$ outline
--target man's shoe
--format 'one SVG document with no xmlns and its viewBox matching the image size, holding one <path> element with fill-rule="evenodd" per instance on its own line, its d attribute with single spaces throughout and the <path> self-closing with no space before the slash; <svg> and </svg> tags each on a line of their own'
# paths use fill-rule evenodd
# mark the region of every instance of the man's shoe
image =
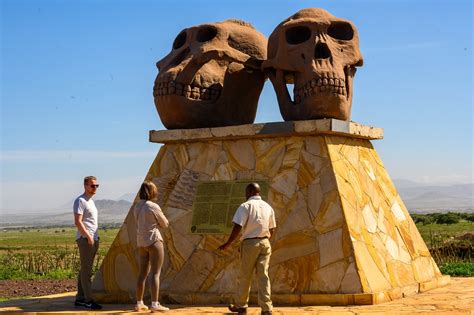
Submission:
<svg viewBox="0 0 474 315">
<path fill-rule="evenodd" d="M 83 300 L 75 300 L 74 305 L 76 307 L 83 307 L 85 303 L 85 301 Z"/>
<path fill-rule="evenodd" d="M 84 303 L 83 307 L 87 309 L 95 310 L 99 310 L 102 309 L 102 306 L 94 301 L 90 301 L 88 302 L 84 302 Z"/>
<path fill-rule="evenodd" d="M 228 309 L 232 312 L 234 312 L 240 314 L 246 314 L 247 312 L 247 308 L 241 307 L 237 307 L 236 305 L 232 304 L 231 303 L 228 307 Z"/>
<path fill-rule="evenodd" d="M 261 315 L 272 315 L 272 311 L 261 311 Z"/>
<path fill-rule="evenodd" d="M 152 313 L 157 312 L 164 312 L 169 311 L 169 308 L 166 307 L 160 304 L 156 304 L 158 305 L 152 305 L 150 309 Z"/>
</svg>

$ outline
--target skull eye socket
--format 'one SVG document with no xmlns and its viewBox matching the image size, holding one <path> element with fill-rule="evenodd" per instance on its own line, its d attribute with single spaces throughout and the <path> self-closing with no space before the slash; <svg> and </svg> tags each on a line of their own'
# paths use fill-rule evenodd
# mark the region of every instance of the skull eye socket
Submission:
<svg viewBox="0 0 474 315">
<path fill-rule="evenodd" d="M 196 38 L 198 42 L 205 42 L 213 39 L 217 34 L 217 29 L 214 27 L 210 26 L 207 26 L 200 28 L 198 31 Z"/>
<path fill-rule="evenodd" d="M 294 45 L 302 43 L 306 41 L 310 38 L 311 34 L 311 30 L 308 27 L 304 26 L 296 26 L 286 30 L 285 33 L 287 43 Z"/>
<path fill-rule="evenodd" d="M 344 22 L 333 22 L 329 27 L 327 32 L 329 36 L 330 36 L 335 39 L 342 40 L 352 40 L 352 39 L 354 35 L 354 31 L 350 23 Z"/>
<path fill-rule="evenodd" d="M 182 31 L 175 39 L 173 43 L 173 49 L 177 49 L 184 45 L 184 44 L 186 41 L 187 35 L 185 31 Z"/>
</svg>

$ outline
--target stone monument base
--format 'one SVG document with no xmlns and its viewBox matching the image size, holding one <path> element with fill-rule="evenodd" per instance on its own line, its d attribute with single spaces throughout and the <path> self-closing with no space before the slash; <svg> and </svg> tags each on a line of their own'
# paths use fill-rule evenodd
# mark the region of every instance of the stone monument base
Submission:
<svg viewBox="0 0 474 315">
<path fill-rule="evenodd" d="M 375 304 L 400 298 L 445 285 L 449 282 L 449 276 L 442 276 L 374 148 L 369 140 L 382 138 L 382 129 L 331 119 L 320 120 L 259 124 L 214 128 L 183 130 L 150 131 L 150 142 L 164 143 L 145 178 L 156 183 L 159 190 L 159 203 L 170 222 L 170 227 L 162 232 L 165 242 L 165 260 L 161 275 L 160 294 L 163 302 L 185 304 L 215 304 L 231 302 L 238 278 L 239 257 L 238 242 L 222 253 L 216 249 L 229 237 L 223 234 L 208 234 L 201 231 L 218 231 L 229 224 L 235 207 L 208 195 L 209 207 L 204 196 L 199 195 L 198 188 L 204 183 L 215 183 L 214 187 L 220 187 L 220 182 L 259 181 L 268 184 L 267 200 L 275 210 L 277 228 L 272 239 L 272 254 L 269 273 L 272 284 L 272 298 L 275 305 L 326 305 Z M 92 285 L 98 301 L 122 303 L 133 302 L 138 271 L 135 226 L 133 215 L 129 212 Z M 255 302 L 256 282 L 253 282 L 251 301 Z M 214 230 L 212 225 L 223 223 Z"/>
</svg>

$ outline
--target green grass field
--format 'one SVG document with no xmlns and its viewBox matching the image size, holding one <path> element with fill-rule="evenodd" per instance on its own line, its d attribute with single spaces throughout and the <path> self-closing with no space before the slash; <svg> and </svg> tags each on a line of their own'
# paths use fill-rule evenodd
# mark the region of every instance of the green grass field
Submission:
<svg viewBox="0 0 474 315">
<path fill-rule="evenodd" d="M 78 250 L 75 241 L 76 227 L 54 227 L 50 228 L 37 228 L 0 230 L 0 279 L 66 279 L 76 277 L 79 264 Z M 111 229 L 99 229 L 100 245 L 94 266 L 94 270 L 98 269 L 109 248 L 116 236 L 119 230 L 118 228 Z"/>
<path fill-rule="evenodd" d="M 453 237 L 459 236 L 468 233 L 474 233 L 474 222 L 459 221 L 461 222 L 454 224 L 426 224 L 428 225 L 417 224 L 417 227 L 421 235 L 425 241 L 428 247 L 432 245 L 431 243 L 436 239 L 444 240 Z"/>
<path fill-rule="evenodd" d="M 76 277 L 79 261 L 77 247 L 75 243 L 76 227 L 54 227 L 48 228 L 12 229 L 0 231 L 0 279 L 33 279 L 38 278 L 59 279 L 72 278 Z M 474 233 L 474 223 L 462 220 L 454 224 L 417 224 L 418 229 L 430 250 L 438 247 L 450 242 L 456 241 L 455 237 L 469 233 Z M 474 276 L 474 264 L 471 257 L 473 243 L 468 241 L 468 256 L 459 257 L 450 247 L 447 251 L 432 251 L 432 255 L 443 273 L 455 276 Z M 99 232 L 100 238 L 100 249 L 93 269 L 98 269 L 110 246 L 118 233 L 119 228 L 101 228 Z M 462 240 L 464 247 L 467 242 Z"/>
<path fill-rule="evenodd" d="M 8 250 L 23 251 L 36 251 L 53 247 L 76 247 L 75 241 L 76 229 L 75 227 L 64 227 L 62 228 L 36 228 L 8 230 L 0 231 L 0 254 L 1 254 Z M 103 249 L 108 249 L 112 243 L 119 230 L 118 228 L 112 229 L 99 229 L 100 243 L 100 247 Z"/>
</svg>

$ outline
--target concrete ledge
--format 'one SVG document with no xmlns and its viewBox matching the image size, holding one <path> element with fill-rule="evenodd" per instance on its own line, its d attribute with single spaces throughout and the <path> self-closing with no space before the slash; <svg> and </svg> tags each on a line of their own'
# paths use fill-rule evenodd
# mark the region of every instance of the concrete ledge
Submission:
<svg viewBox="0 0 474 315">
<path fill-rule="evenodd" d="M 336 306 L 359 305 L 371 305 L 383 303 L 418 294 L 437 288 L 445 286 L 450 283 L 450 276 L 443 275 L 426 282 L 414 284 L 389 290 L 372 293 L 336 294 L 272 294 L 272 300 L 274 305 L 285 306 L 313 306 L 323 305 Z M 197 293 L 191 292 L 175 293 L 162 290 L 160 293 L 160 299 L 166 304 L 195 305 L 208 305 L 227 304 L 233 302 L 233 294 Z M 101 303 L 120 303 L 133 304 L 135 299 L 134 294 L 122 292 L 108 293 L 94 293 L 94 298 Z M 251 292 L 249 304 L 257 305 L 257 295 Z"/>
<path fill-rule="evenodd" d="M 168 130 L 151 130 L 149 133 L 149 141 L 155 143 L 168 143 L 191 142 L 211 140 L 220 140 L 250 138 L 265 138 L 285 136 L 295 136 L 323 134 L 338 135 L 372 140 L 383 139 L 383 128 L 361 125 L 354 122 L 343 121 L 335 119 L 322 119 L 320 120 L 292 121 L 284 122 L 275 122 L 211 128 L 184 129 Z"/>
<path fill-rule="evenodd" d="M 340 306 L 349 305 L 369 305 L 374 304 L 374 295 L 363 293 L 361 294 L 272 294 L 272 301 L 274 305 L 285 306 L 299 306 L 322 305 Z M 222 295 L 209 293 L 188 293 L 176 294 L 164 292 L 160 294 L 160 298 L 170 304 L 181 304 L 185 305 L 189 304 L 198 305 L 206 305 L 227 304 L 233 302 L 233 295 L 231 294 Z M 251 293 L 249 301 L 251 305 L 257 305 L 257 294 Z"/>
</svg>

